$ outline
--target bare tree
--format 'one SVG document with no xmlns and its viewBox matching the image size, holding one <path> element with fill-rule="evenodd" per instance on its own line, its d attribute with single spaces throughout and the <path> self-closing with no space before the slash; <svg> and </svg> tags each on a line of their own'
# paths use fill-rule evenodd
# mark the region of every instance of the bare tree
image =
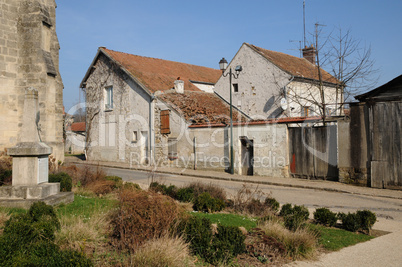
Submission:
<svg viewBox="0 0 402 267">
<path fill-rule="evenodd" d="M 374 67 L 374 62 L 371 58 L 371 47 L 362 45 L 362 42 L 353 38 L 350 29 L 345 32 L 340 29 L 334 34 L 333 32 L 326 36 L 322 30 L 322 25 L 315 23 L 314 39 L 310 48 L 314 49 L 315 55 L 315 63 L 316 67 L 312 76 L 316 78 L 310 82 L 309 86 L 306 86 L 303 91 L 301 89 L 289 87 L 288 89 L 290 100 L 300 105 L 302 109 L 308 105 L 315 107 L 315 112 L 321 116 L 324 124 L 328 115 L 342 115 L 345 100 L 351 100 L 350 97 L 357 94 L 363 90 L 374 86 L 378 80 L 377 71 Z"/>
</svg>

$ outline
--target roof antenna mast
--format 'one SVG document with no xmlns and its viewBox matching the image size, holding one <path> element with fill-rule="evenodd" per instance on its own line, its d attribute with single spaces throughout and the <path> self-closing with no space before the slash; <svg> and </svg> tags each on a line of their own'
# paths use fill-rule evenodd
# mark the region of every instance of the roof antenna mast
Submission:
<svg viewBox="0 0 402 267">
<path fill-rule="evenodd" d="M 303 0 L 303 37 L 304 47 L 306 47 L 306 39 L 305 24 L 305 0 Z"/>
</svg>

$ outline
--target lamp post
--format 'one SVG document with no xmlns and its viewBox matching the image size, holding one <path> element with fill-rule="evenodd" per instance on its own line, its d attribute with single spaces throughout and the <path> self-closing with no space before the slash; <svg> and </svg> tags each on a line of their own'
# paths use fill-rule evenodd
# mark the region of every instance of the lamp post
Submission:
<svg viewBox="0 0 402 267">
<path fill-rule="evenodd" d="M 227 69 L 228 63 L 225 58 L 222 58 L 219 63 L 220 70 L 222 71 L 222 76 L 226 78 L 229 74 L 229 81 L 230 87 L 229 85 L 230 93 L 230 173 L 234 175 L 234 161 L 233 140 L 233 126 L 232 95 L 232 75 L 234 79 L 237 79 L 239 75 L 242 70 L 242 66 L 238 64 L 235 68 L 235 73 L 232 72 L 232 68 L 229 68 L 229 73 L 228 71 L 225 75 L 225 70 Z"/>
</svg>

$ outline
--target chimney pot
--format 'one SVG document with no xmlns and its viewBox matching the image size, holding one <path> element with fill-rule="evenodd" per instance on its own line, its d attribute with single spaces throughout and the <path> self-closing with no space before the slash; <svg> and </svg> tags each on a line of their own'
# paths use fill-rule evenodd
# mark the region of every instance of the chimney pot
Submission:
<svg viewBox="0 0 402 267">
<path fill-rule="evenodd" d="M 180 80 L 175 80 L 174 84 L 174 88 L 176 92 L 176 93 L 180 93 L 183 94 L 184 92 L 184 81 Z"/>
<path fill-rule="evenodd" d="M 313 45 L 312 45 L 309 47 L 306 46 L 306 47 L 302 49 L 303 54 L 303 58 L 307 59 L 310 62 L 314 64 L 316 63 L 316 54 L 317 52 Z"/>
</svg>

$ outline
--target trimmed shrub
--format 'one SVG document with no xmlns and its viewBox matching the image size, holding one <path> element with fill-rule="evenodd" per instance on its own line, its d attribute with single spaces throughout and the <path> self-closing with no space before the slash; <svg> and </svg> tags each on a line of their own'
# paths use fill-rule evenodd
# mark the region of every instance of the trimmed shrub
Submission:
<svg viewBox="0 0 402 267">
<path fill-rule="evenodd" d="M 208 218 L 192 216 L 185 220 L 181 221 L 177 228 L 177 233 L 183 236 L 186 242 L 190 243 L 190 249 L 193 254 L 204 258 L 208 255 L 210 246 L 213 236 L 211 225 L 211 221 Z"/>
<path fill-rule="evenodd" d="M 197 211 L 210 212 L 220 211 L 224 209 L 225 205 L 224 201 L 220 199 L 214 198 L 207 192 L 204 192 L 196 198 L 194 202 L 193 209 Z"/>
<path fill-rule="evenodd" d="M 0 266 L 92 266 L 91 261 L 86 258 L 83 254 L 75 251 L 63 251 L 56 245 L 53 242 L 55 238 L 55 230 L 60 228 L 60 224 L 52 206 L 47 205 L 42 202 L 35 202 L 26 214 L 20 214 L 12 216 L 5 224 L 3 233 L 0 237 Z"/>
<path fill-rule="evenodd" d="M 232 258 L 245 251 L 245 237 L 241 231 L 238 227 L 230 226 L 224 226 L 219 224 L 210 249 L 211 251 L 210 260 L 209 258 L 208 262 L 214 264 L 222 262 L 226 262 Z"/>
<path fill-rule="evenodd" d="M 179 200 L 181 202 L 192 202 L 194 199 L 194 189 L 189 187 L 186 187 L 178 189 L 176 196 L 177 200 Z"/>
<path fill-rule="evenodd" d="M 343 217 L 342 222 L 342 228 L 348 231 L 355 232 L 359 229 L 360 225 L 359 224 L 358 218 L 355 213 L 349 213 Z"/>
<path fill-rule="evenodd" d="M 111 216 L 111 224 L 113 228 L 112 233 L 112 242 L 118 249 L 128 249 L 134 251 L 147 240 L 160 237 L 168 231 L 172 225 L 178 218 L 180 214 L 179 207 L 173 199 L 153 192 L 142 191 L 122 190 L 119 194 L 119 202 L 118 207 Z"/>
<path fill-rule="evenodd" d="M 264 202 L 272 211 L 277 212 L 279 209 L 280 204 L 279 203 L 275 198 L 267 197 Z"/>
<path fill-rule="evenodd" d="M 370 232 L 372 227 L 376 221 L 376 215 L 372 212 L 369 210 L 358 210 L 356 213 L 357 219 L 358 217 L 360 229 L 365 230 Z"/>
<path fill-rule="evenodd" d="M 155 192 L 159 192 L 163 194 L 171 197 L 175 199 L 176 199 L 177 187 L 173 185 L 167 186 L 163 184 L 161 184 L 157 182 L 152 182 L 149 187 L 149 189 Z"/>
<path fill-rule="evenodd" d="M 286 204 L 284 204 L 281 208 L 279 215 L 283 217 L 287 216 L 288 215 L 292 214 L 292 204 L 288 203 Z"/>
<path fill-rule="evenodd" d="M 285 224 L 285 227 L 293 231 L 303 226 L 308 219 L 309 215 L 309 211 L 306 207 L 302 205 L 303 206 L 294 205 L 294 207 L 293 208 L 291 204 L 284 204 L 280 212 L 280 216 L 283 216 Z"/>
<path fill-rule="evenodd" d="M 61 173 L 53 174 L 49 174 L 49 182 L 52 183 L 60 183 L 60 191 L 65 192 L 71 192 L 72 188 L 72 179 L 68 174 L 64 172 L 59 172 Z"/>
<path fill-rule="evenodd" d="M 336 213 L 333 212 L 326 208 L 319 208 L 315 210 L 314 215 L 314 219 L 315 219 L 317 223 L 329 226 L 335 226 L 337 221 L 337 217 Z"/>
<path fill-rule="evenodd" d="M 359 230 L 364 230 L 369 232 L 376 221 L 376 215 L 372 212 L 368 210 L 364 210 L 362 211 L 360 210 L 355 213 L 348 213 L 347 215 L 343 213 L 338 213 L 338 217 L 342 222 L 342 228 L 349 231 L 354 232 L 358 231 Z"/>
<path fill-rule="evenodd" d="M 244 243 L 245 237 L 239 228 L 231 226 L 226 226 L 218 225 L 217 232 L 214 236 L 213 234 L 211 221 L 208 218 L 191 216 L 190 218 L 180 223 L 177 229 L 179 234 L 182 234 L 185 240 L 190 243 L 190 249 L 194 255 L 198 255 L 199 256 L 209 263 L 215 265 L 219 263 L 226 262 L 235 256 L 245 251 L 245 245 Z"/>
</svg>

